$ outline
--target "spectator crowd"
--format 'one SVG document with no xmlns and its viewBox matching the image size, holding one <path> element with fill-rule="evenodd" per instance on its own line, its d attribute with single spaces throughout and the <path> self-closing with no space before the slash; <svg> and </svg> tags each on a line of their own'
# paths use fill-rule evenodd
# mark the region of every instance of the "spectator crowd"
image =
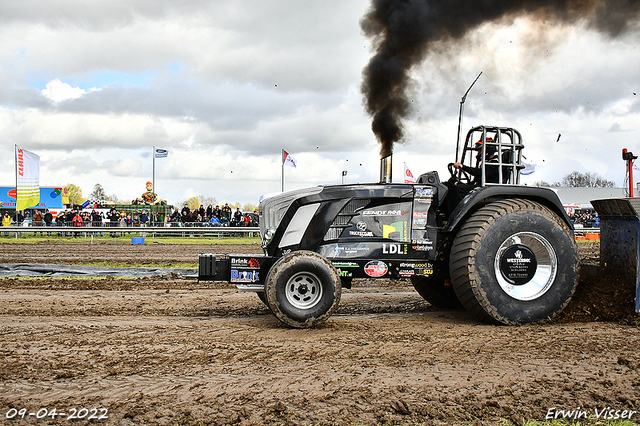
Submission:
<svg viewBox="0 0 640 426">
<path fill-rule="evenodd" d="M 582 225 L 583 228 L 599 228 L 599 218 L 597 212 L 592 212 L 587 210 L 587 211 L 578 212 L 570 211 L 568 214 L 570 219 L 574 226 L 578 225 Z"/>
<path fill-rule="evenodd" d="M 174 226 L 221 226 L 244 227 L 257 227 L 259 223 L 259 218 L 258 211 L 248 212 L 242 212 L 238 207 L 234 212 L 227 202 L 222 208 L 218 205 L 214 206 L 210 205 L 206 208 L 201 204 L 199 208 L 191 210 L 186 203 L 181 210 L 175 209 L 169 217 L 169 222 Z"/>
<path fill-rule="evenodd" d="M 202 204 L 198 209 L 191 210 L 186 203 L 182 209 L 171 209 L 171 214 L 166 211 L 150 211 L 146 209 L 123 209 L 119 211 L 114 207 L 104 213 L 98 210 L 68 209 L 60 212 L 55 216 L 48 210 L 31 209 L 17 212 L 5 212 L 2 216 L 2 226 L 26 226 L 97 227 L 106 226 L 110 227 L 153 226 L 215 226 L 252 227 L 258 226 L 259 218 L 257 211 L 243 213 L 240 208 L 232 209 L 227 202 L 224 206 L 215 206 L 209 205 L 206 209 Z"/>
</svg>

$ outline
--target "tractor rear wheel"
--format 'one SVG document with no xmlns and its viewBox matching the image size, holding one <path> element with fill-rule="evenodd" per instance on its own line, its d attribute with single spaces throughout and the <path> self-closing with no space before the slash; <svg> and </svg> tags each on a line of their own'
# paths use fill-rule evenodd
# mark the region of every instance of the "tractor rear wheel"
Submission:
<svg viewBox="0 0 640 426">
<path fill-rule="evenodd" d="M 318 253 L 307 251 L 297 251 L 285 255 L 273 265 L 266 277 L 264 294 L 268 305 L 274 315 L 282 322 L 292 327 L 299 328 L 309 328 L 326 321 L 337 309 L 341 295 L 341 283 L 339 275 L 332 263 Z"/>
<path fill-rule="evenodd" d="M 263 302 L 268 308 L 268 305 L 265 294 L 264 292 L 256 292 L 257 295 L 261 302 Z"/>
<path fill-rule="evenodd" d="M 416 291 L 428 302 L 436 308 L 445 309 L 461 309 L 462 305 L 458 299 L 451 283 L 449 279 L 420 276 L 413 276 L 411 281 Z"/>
<path fill-rule="evenodd" d="M 529 200 L 513 199 L 490 203 L 477 211 L 463 225 L 454 239 L 450 259 L 450 271 L 453 287 L 461 303 L 478 319 L 485 322 L 509 325 L 544 321 L 555 316 L 566 306 L 573 294 L 577 283 L 578 259 L 575 241 L 570 228 L 559 216 L 543 205 Z"/>
</svg>

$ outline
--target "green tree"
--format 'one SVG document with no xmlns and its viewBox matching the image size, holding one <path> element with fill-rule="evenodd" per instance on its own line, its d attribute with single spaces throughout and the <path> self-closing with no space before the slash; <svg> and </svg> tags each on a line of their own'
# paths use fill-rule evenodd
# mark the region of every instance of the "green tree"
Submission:
<svg viewBox="0 0 640 426">
<path fill-rule="evenodd" d="M 186 202 L 190 210 L 198 209 L 201 203 L 200 202 L 199 198 L 194 196 L 194 197 L 189 198 Z M 185 203 L 181 204 L 184 205 L 184 204 Z"/>
<path fill-rule="evenodd" d="M 245 212 L 253 212 L 253 211 L 258 209 L 258 207 L 250 203 L 246 203 L 242 208 L 242 211 Z"/>
<path fill-rule="evenodd" d="M 81 204 L 86 200 L 83 196 L 82 193 L 82 189 L 78 186 L 70 183 L 65 186 L 68 190 L 69 196 L 69 203 L 72 204 Z"/>
</svg>

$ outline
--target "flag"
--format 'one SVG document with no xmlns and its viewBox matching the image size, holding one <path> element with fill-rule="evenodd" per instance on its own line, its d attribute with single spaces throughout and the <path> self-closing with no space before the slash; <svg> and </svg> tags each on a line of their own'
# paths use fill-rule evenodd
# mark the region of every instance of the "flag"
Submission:
<svg viewBox="0 0 640 426">
<path fill-rule="evenodd" d="M 526 167 L 520 172 L 522 176 L 523 175 L 529 175 L 535 172 L 535 170 L 536 164 L 530 164 L 523 162 L 521 163 Z"/>
<path fill-rule="evenodd" d="M 297 162 L 297 160 L 290 155 L 286 150 L 283 150 L 283 164 L 291 167 L 296 168 Z"/>
<path fill-rule="evenodd" d="M 15 146 L 17 163 L 16 167 L 17 177 L 16 182 L 17 186 L 16 205 L 16 210 L 21 210 L 38 205 L 40 201 L 39 174 L 39 156 L 33 153 Z"/>
<path fill-rule="evenodd" d="M 168 155 L 168 150 L 159 148 L 156 148 L 155 151 L 155 158 L 166 158 Z"/>
<path fill-rule="evenodd" d="M 405 162 L 404 164 L 404 175 L 405 173 L 404 183 L 416 183 L 416 179 L 413 175 L 409 168 L 407 166 Z"/>
</svg>

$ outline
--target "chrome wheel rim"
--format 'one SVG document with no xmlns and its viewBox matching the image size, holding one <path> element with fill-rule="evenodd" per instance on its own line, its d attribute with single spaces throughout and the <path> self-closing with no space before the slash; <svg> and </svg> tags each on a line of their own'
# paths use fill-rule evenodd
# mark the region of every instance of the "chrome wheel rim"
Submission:
<svg viewBox="0 0 640 426">
<path fill-rule="evenodd" d="M 285 295 L 288 302 L 294 307 L 298 309 L 309 309 L 318 304 L 322 297 L 323 290 L 320 279 L 314 274 L 309 272 L 298 272 L 291 277 L 287 282 L 285 290 Z"/>
<path fill-rule="evenodd" d="M 539 298 L 551 288 L 557 274 L 558 264 L 556 252 L 546 238 L 539 234 L 532 232 L 521 232 L 508 237 L 501 245 L 496 254 L 494 262 L 494 270 L 495 276 L 500 286 L 505 293 L 516 300 L 527 301 Z M 522 262 L 523 266 L 518 270 L 517 262 Z"/>
</svg>

